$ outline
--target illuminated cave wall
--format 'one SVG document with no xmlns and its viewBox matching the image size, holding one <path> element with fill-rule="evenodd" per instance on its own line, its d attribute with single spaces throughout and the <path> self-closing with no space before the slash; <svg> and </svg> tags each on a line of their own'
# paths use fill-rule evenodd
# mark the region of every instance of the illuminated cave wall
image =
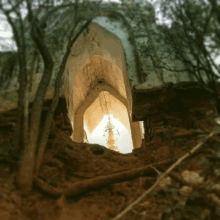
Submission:
<svg viewBox="0 0 220 220">
<path fill-rule="evenodd" d="M 139 122 L 131 122 L 131 101 L 132 103 L 131 93 L 123 47 L 120 39 L 106 29 L 95 23 L 94 23 L 89 27 L 89 32 L 86 37 L 81 36 L 73 47 L 72 52 L 68 60 L 67 73 L 65 76 L 64 88 L 64 92 L 68 102 L 69 116 L 72 121 L 73 131 L 72 137 L 75 142 L 83 142 L 84 138 L 84 115 L 87 109 L 90 108 L 92 113 L 85 117 L 85 120 L 88 125 L 90 132 L 99 124 L 103 117 L 103 113 L 101 113 L 97 106 L 98 101 L 96 100 L 102 91 L 107 91 L 114 97 L 112 103 L 115 106 L 114 115 L 120 119 L 132 135 L 133 146 L 136 148 L 141 146 L 142 138 L 142 130 Z M 126 109 L 128 118 L 127 122 L 123 117 L 125 117 L 119 113 L 122 109 Z"/>
<path fill-rule="evenodd" d="M 119 151 L 124 153 L 131 152 L 133 148 L 133 144 L 132 139 L 130 124 L 128 113 L 126 106 L 107 91 L 99 92 L 99 95 L 89 108 L 86 109 L 84 116 L 84 127 L 86 134 L 89 143 L 97 143 L 108 147 L 107 141 L 108 139 L 108 130 L 107 132 L 106 127 L 108 120 L 109 115 L 112 123 L 114 127 L 113 130 L 115 142 L 115 146 L 117 147 Z"/>
</svg>

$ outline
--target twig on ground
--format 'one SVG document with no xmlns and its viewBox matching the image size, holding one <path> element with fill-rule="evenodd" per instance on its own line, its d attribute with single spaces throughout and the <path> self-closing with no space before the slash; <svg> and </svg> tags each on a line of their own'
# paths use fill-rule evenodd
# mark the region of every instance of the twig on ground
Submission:
<svg viewBox="0 0 220 220">
<path fill-rule="evenodd" d="M 168 174 L 178 165 L 184 160 L 188 157 L 190 156 L 198 150 L 207 140 L 215 134 L 215 132 L 212 132 L 201 142 L 193 148 L 190 152 L 186 154 L 182 157 L 178 159 L 176 163 L 175 163 L 164 173 L 158 178 L 155 184 L 146 191 L 144 192 L 142 196 L 141 196 L 134 202 L 128 206 L 125 210 L 120 213 L 114 218 L 111 220 L 117 220 L 119 219 L 129 211 L 136 205 L 148 194 L 157 186 L 164 177 Z"/>
</svg>

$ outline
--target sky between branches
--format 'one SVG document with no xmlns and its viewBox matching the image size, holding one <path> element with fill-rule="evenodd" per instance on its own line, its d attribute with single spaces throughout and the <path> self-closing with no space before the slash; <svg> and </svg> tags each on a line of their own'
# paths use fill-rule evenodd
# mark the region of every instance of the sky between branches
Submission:
<svg viewBox="0 0 220 220">
<path fill-rule="evenodd" d="M 0 10 L 0 51 L 9 51 L 16 50 L 16 45 L 12 38 L 13 36 L 12 30 L 9 24 L 8 23 L 6 18 Z M 157 18 L 160 20 L 161 16 L 159 12 L 159 10 L 158 8 L 155 10 Z M 120 0 L 103 0 L 103 2 L 115 2 L 120 3 Z M 27 13 L 27 12 L 24 8 L 23 10 L 23 17 L 25 17 Z M 157 0 L 149 0 L 148 2 L 154 3 Z M 98 0 L 94 0 L 92 1 L 96 1 Z"/>
</svg>

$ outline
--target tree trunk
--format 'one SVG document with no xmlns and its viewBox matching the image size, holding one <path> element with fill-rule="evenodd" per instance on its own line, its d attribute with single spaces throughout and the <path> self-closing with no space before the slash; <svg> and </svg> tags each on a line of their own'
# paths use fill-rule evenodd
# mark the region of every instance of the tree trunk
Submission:
<svg viewBox="0 0 220 220">
<path fill-rule="evenodd" d="M 29 92 L 31 92 L 32 80 L 33 74 L 35 69 L 35 65 L 37 58 L 37 53 L 38 55 L 36 48 L 33 54 L 33 58 L 31 64 L 31 68 L 28 75 L 29 75 L 29 80 L 27 75 L 26 75 L 25 79 L 26 83 L 25 81 L 24 102 L 24 110 L 23 127 L 23 138 L 24 146 L 27 146 L 29 142 L 28 138 L 29 130 Z M 27 73 L 27 70 L 26 71 Z"/>
<path fill-rule="evenodd" d="M 24 48 L 21 48 L 18 53 L 19 53 L 19 93 L 17 111 L 17 121 L 15 134 L 14 141 L 14 153 L 18 153 L 17 152 L 20 148 L 22 145 L 22 148 L 25 147 L 25 139 L 22 140 L 23 137 L 24 139 L 24 126 L 26 126 L 26 124 L 24 122 L 25 101 L 26 95 L 27 79 L 26 81 L 27 76 L 26 67 L 26 60 L 25 52 Z"/>
<path fill-rule="evenodd" d="M 90 19 L 80 30 L 72 40 L 72 36 L 71 36 L 77 25 L 78 24 L 76 24 L 71 32 L 66 52 L 62 60 L 59 71 L 57 75 L 55 83 L 55 87 L 54 98 L 53 98 L 51 106 L 47 115 L 47 117 L 45 125 L 40 139 L 38 151 L 36 160 L 35 175 L 38 176 L 39 169 L 42 162 L 43 156 L 46 146 L 48 138 L 50 133 L 51 125 L 53 118 L 54 112 L 57 106 L 58 100 L 59 100 L 60 90 L 62 86 L 63 81 L 62 80 L 63 74 L 65 70 L 67 60 L 71 51 L 72 46 L 76 41 L 83 31 L 89 26 L 92 21 L 92 19 Z"/>
<path fill-rule="evenodd" d="M 33 175 L 35 163 L 35 157 L 38 139 L 39 129 L 41 117 L 41 113 L 45 94 L 51 78 L 53 69 L 53 64 L 49 64 L 45 69 L 34 101 L 32 109 L 31 122 L 29 140 L 29 145 L 24 148 L 20 162 L 20 164 L 17 181 L 19 187 L 23 188 L 24 192 L 30 192 L 32 188 L 33 179 Z"/>
<path fill-rule="evenodd" d="M 14 153 L 17 153 L 20 148 L 22 144 L 22 137 L 23 113 L 23 104 L 25 89 L 24 81 L 22 77 L 22 71 L 20 67 L 19 74 L 19 92 L 18 96 L 17 113 L 16 128 L 13 139 L 14 143 Z"/>
<path fill-rule="evenodd" d="M 44 63 L 44 71 L 36 93 L 32 108 L 31 121 L 30 126 L 29 141 L 28 146 L 25 147 L 22 153 L 17 176 L 17 184 L 22 190 L 24 194 L 29 193 L 32 189 L 33 179 L 34 175 L 35 161 L 36 152 L 38 140 L 39 130 L 42 110 L 44 98 L 49 84 L 52 76 L 54 63 L 50 53 L 44 41 L 44 37 L 43 30 L 39 28 L 39 22 L 37 18 L 33 14 L 30 1 L 27 1 L 28 15 L 28 19 L 31 24 L 31 36 L 38 48 L 42 56 Z"/>
<path fill-rule="evenodd" d="M 28 144 L 28 140 L 29 124 L 29 97 L 28 86 L 29 86 L 27 74 L 27 70 L 25 69 L 26 74 L 25 72 L 24 76 L 25 74 L 25 80 L 24 97 L 23 104 L 24 108 L 23 117 L 23 129 L 22 134 L 24 149 Z"/>
<path fill-rule="evenodd" d="M 96 190 L 110 185 L 112 184 L 119 183 L 127 181 L 130 181 L 140 177 L 152 175 L 155 171 L 152 167 L 152 166 L 158 169 L 159 168 L 165 165 L 172 164 L 174 160 L 170 159 L 165 161 L 160 162 L 144 166 L 145 167 L 136 168 L 125 171 L 120 171 L 116 173 L 109 174 L 104 176 L 100 176 L 76 182 L 72 185 L 65 189 L 59 188 L 54 187 L 36 177 L 35 178 L 34 180 L 36 185 L 43 191 L 49 195 L 58 197 L 62 195 L 67 198 L 70 197 L 76 197 L 81 195 L 82 194 L 92 190 Z M 153 177 L 149 177 L 150 182 L 155 178 Z"/>
</svg>

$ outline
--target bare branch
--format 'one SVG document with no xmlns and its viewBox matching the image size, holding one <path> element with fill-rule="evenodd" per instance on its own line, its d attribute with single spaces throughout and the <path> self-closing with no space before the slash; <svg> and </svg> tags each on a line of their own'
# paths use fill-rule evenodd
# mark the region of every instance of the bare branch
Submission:
<svg viewBox="0 0 220 220">
<path fill-rule="evenodd" d="M 72 46 L 83 32 L 91 23 L 93 19 L 94 18 L 89 19 L 81 28 L 77 34 L 73 37 L 73 34 L 79 22 L 78 18 L 75 17 L 76 21 L 78 21 L 74 26 L 70 33 L 67 48 L 61 63 L 59 71 L 56 78 L 55 84 L 55 88 L 54 97 L 48 113 L 45 125 L 44 130 L 40 139 L 39 145 L 39 149 L 38 151 L 36 164 L 35 171 L 35 175 L 38 176 L 38 174 L 42 160 L 46 145 L 49 134 L 54 112 L 56 108 L 58 102 L 60 91 L 60 90 L 62 83 L 62 76 L 63 76 L 66 65 L 67 60 L 70 54 Z"/>
<path fill-rule="evenodd" d="M 205 140 L 200 143 L 193 148 L 190 152 L 186 154 L 182 157 L 178 159 L 176 163 L 175 163 L 169 168 L 168 168 L 166 172 L 161 175 L 160 175 L 155 184 L 142 194 L 136 201 L 131 204 L 123 211 L 114 218 L 111 220 L 117 220 L 119 219 L 129 211 L 143 199 L 147 195 L 159 184 L 161 180 L 165 177 L 175 168 L 180 164 L 187 158 L 193 154 L 199 149 L 200 149 L 203 144 L 211 137 L 214 135 L 214 132 L 211 132 L 205 139 Z"/>
</svg>

